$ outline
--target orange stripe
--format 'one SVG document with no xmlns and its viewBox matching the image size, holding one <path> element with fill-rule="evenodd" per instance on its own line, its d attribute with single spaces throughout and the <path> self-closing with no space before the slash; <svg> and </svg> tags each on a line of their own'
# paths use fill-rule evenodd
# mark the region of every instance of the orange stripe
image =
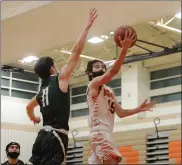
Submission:
<svg viewBox="0 0 182 165">
<path fill-rule="evenodd" d="M 169 147 L 176 147 L 181 146 L 181 141 L 172 141 L 174 142 L 169 142 Z"/>
<path fill-rule="evenodd" d="M 129 162 L 138 162 L 139 161 L 139 157 L 137 156 L 135 157 L 125 157 L 126 163 Z"/>
<path fill-rule="evenodd" d="M 177 158 L 176 161 L 177 164 L 181 165 L 182 164 L 181 159 L 182 158 Z"/>
<path fill-rule="evenodd" d="M 127 146 L 123 147 L 121 146 L 119 147 L 118 148 L 118 149 L 125 160 L 125 163 L 128 164 L 139 164 L 139 152 L 137 151 L 133 151 L 132 146 Z"/>
<path fill-rule="evenodd" d="M 136 151 L 131 151 L 133 152 L 121 152 L 121 154 L 125 157 L 138 157 L 139 155 L 140 154 Z"/>
<path fill-rule="evenodd" d="M 181 158 L 181 152 L 179 153 L 169 153 L 169 157 L 172 158 Z"/>
<path fill-rule="evenodd" d="M 179 146 L 177 147 L 170 147 L 169 149 L 169 153 L 176 153 L 181 152 L 181 147 Z"/>
<path fill-rule="evenodd" d="M 118 146 L 118 150 L 121 152 L 131 152 L 132 150 L 132 146 L 122 147 L 121 145 L 119 148 Z"/>
</svg>

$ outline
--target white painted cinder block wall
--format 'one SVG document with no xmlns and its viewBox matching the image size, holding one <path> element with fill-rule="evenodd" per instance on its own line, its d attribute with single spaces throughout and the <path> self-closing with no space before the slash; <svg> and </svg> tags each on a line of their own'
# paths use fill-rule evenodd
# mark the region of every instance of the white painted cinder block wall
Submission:
<svg viewBox="0 0 182 165">
<path fill-rule="evenodd" d="M 26 112 L 26 106 L 29 101 L 30 100 L 24 99 L 15 98 L 6 96 L 1 96 L 1 122 L 15 123 L 18 124 L 32 124 L 32 123 L 29 119 Z M 41 116 L 39 109 L 40 108 L 36 108 L 35 110 L 35 114 Z"/>
</svg>

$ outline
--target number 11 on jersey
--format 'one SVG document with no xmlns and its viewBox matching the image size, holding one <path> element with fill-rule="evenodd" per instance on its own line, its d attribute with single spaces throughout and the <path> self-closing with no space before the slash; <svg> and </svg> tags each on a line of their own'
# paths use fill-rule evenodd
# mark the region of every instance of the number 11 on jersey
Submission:
<svg viewBox="0 0 182 165">
<path fill-rule="evenodd" d="M 49 105 L 49 101 L 48 96 L 49 89 L 47 86 L 44 90 L 43 88 L 42 95 L 42 106 L 44 107 Z"/>
</svg>

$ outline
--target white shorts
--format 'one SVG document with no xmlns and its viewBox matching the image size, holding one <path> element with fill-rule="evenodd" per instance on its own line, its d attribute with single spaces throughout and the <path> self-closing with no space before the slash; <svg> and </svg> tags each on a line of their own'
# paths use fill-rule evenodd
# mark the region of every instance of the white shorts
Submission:
<svg viewBox="0 0 182 165">
<path fill-rule="evenodd" d="M 112 137 L 112 132 L 105 126 L 104 126 L 99 125 L 93 128 L 92 128 L 89 136 L 89 140 L 91 149 L 90 156 L 88 160 L 88 163 L 91 164 L 103 164 L 103 160 L 107 160 L 116 159 L 118 160 L 118 164 L 122 159 L 122 157 L 117 147 L 114 142 L 113 138 Z"/>
</svg>

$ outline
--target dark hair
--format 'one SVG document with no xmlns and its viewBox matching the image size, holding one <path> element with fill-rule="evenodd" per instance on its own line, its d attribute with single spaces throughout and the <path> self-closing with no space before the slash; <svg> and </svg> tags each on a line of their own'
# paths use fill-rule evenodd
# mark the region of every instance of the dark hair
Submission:
<svg viewBox="0 0 182 165">
<path fill-rule="evenodd" d="M 42 79 L 45 79 L 49 77 L 50 75 L 50 70 L 53 65 L 54 67 L 54 60 L 50 57 L 41 57 L 36 63 L 34 67 L 34 70 L 37 75 Z"/>
<path fill-rule="evenodd" d="M 91 72 L 92 72 L 92 67 L 94 63 L 99 62 L 103 63 L 103 61 L 97 60 L 91 60 L 93 61 L 88 61 L 87 66 L 87 70 L 86 68 L 85 72 L 88 76 L 89 81 L 93 80 L 92 79 L 92 76 L 88 74 Z M 106 69 L 106 66 L 105 67 Z"/>
<path fill-rule="evenodd" d="M 17 145 L 19 148 L 20 151 L 20 144 L 16 142 L 10 142 L 6 147 L 6 152 L 8 152 L 9 147 L 13 145 Z"/>
</svg>

